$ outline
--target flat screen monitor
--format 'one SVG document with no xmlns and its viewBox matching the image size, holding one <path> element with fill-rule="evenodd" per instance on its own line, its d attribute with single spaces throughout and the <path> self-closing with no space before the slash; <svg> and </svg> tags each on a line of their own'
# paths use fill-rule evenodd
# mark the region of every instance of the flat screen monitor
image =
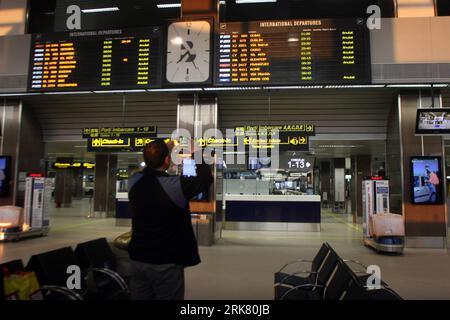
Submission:
<svg viewBox="0 0 450 320">
<path fill-rule="evenodd" d="M 142 28 L 80 32 L 33 34 L 31 40 L 30 66 L 28 84 L 28 91 L 34 92 L 63 91 L 99 91 L 160 88 L 161 86 L 163 40 L 163 31 L 158 27 L 145 27 Z"/>
<path fill-rule="evenodd" d="M 0 156 L 0 197 L 8 197 L 9 195 L 10 175 L 11 167 L 10 169 L 11 163 L 11 158 L 8 156 Z"/>
<path fill-rule="evenodd" d="M 271 165 L 271 158 L 269 157 L 249 157 L 248 160 L 248 170 L 258 170 L 264 168 L 269 168 Z"/>
<path fill-rule="evenodd" d="M 444 108 L 432 109 L 426 108 L 428 109 L 418 109 L 417 111 L 416 130 L 416 134 L 424 135 L 425 134 L 437 135 L 442 134 L 450 134 L 450 108 Z"/>
<path fill-rule="evenodd" d="M 441 158 L 439 157 L 411 157 L 411 182 L 412 204 L 433 205 L 443 203 L 443 180 Z"/>
<path fill-rule="evenodd" d="M 215 85 L 222 86 L 287 85 L 336 84 L 371 84 L 370 33 L 364 19 L 354 19 L 326 19 L 229 22 L 220 24 L 215 45 Z"/>
</svg>

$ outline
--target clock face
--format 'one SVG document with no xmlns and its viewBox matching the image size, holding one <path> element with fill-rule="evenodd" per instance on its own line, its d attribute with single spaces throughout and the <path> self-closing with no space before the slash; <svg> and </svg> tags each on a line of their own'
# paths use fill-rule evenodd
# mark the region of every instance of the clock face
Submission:
<svg viewBox="0 0 450 320">
<path fill-rule="evenodd" d="M 211 26 L 208 21 L 184 21 L 172 23 L 169 27 L 168 32 L 167 59 L 166 76 L 167 81 L 171 83 L 201 83 L 210 80 L 210 58 Z"/>
</svg>

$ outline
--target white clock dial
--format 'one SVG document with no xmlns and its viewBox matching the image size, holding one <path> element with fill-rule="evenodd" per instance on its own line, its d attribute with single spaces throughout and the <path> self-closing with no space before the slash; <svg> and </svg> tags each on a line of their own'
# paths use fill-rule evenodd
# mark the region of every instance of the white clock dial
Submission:
<svg viewBox="0 0 450 320">
<path fill-rule="evenodd" d="M 166 79 L 169 83 L 199 83 L 206 82 L 210 77 L 210 58 L 211 26 L 208 21 L 184 21 L 172 23 L 169 27 L 168 32 Z"/>
</svg>

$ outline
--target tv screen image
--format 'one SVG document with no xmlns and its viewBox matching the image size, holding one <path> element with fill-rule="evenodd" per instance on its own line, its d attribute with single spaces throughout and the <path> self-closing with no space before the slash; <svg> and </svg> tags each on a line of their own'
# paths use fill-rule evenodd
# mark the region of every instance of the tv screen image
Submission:
<svg viewBox="0 0 450 320">
<path fill-rule="evenodd" d="M 8 156 L 0 156 L 0 197 L 5 197 L 9 196 L 9 192 L 10 172 L 10 157 Z"/>
<path fill-rule="evenodd" d="M 258 170 L 264 168 L 269 168 L 271 165 L 271 158 L 269 157 L 249 157 L 248 160 L 248 170 Z"/>
<path fill-rule="evenodd" d="M 450 134 L 450 109 L 446 108 L 442 108 L 438 109 L 418 109 L 417 113 L 416 134 Z"/>
<path fill-rule="evenodd" d="M 411 160 L 411 173 L 412 195 L 412 204 L 442 204 L 443 198 L 443 184 L 441 166 L 441 157 L 413 157 Z"/>
</svg>

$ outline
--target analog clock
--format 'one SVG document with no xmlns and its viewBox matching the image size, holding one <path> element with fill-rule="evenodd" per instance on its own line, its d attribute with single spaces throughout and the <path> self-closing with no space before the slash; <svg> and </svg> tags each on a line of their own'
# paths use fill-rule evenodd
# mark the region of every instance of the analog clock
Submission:
<svg viewBox="0 0 450 320">
<path fill-rule="evenodd" d="M 207 82 L 210 78 L 211 25 L 209 21 L 181 21 L 170 24 L 168 31 L 166 74 L 166 78 L 169 83 L 177 84 L 188 83 L 202 83 Z"/>
</svg>

